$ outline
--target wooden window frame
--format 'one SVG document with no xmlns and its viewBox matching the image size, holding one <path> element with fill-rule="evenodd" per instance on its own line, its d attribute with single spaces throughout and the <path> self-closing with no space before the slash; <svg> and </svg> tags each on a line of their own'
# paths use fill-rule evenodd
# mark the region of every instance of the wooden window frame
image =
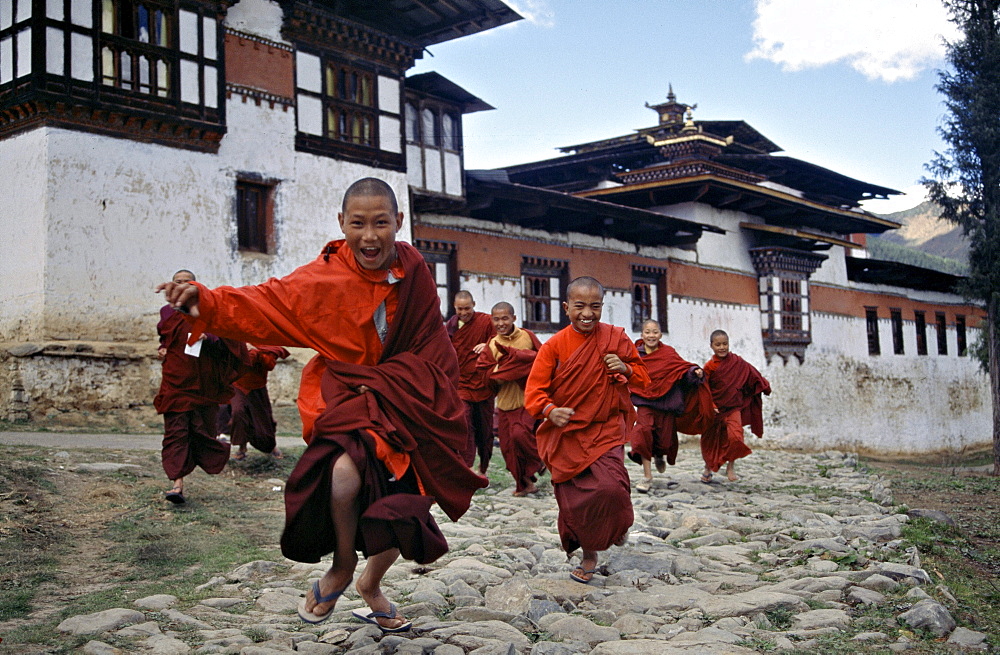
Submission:
<svg viewBox="0 0 1000 655">
<path fill-rule="evenodd" d="M 916 352 L 918 356 L 924 356 L 928 355 L 928 348 L 926 328 L 926 311 L 914 310 L 914 317 L 916 340 Z"/>
<path fill-rule="evenodd" d="M 414 244 L 423 257 L 434 280 L 441 306 L 441 312 L 443 320 L 447 320 L 455 313 L 452 299 L 459 289 L 459 278 L 457 266 L 457 244 L 454 242 L 417 239 Z M 443 283 L 438 274 L 438 266 L 443 264 L 446 268 L 445 279 Z"/>
<path fill-rule="evenodd" d="M 569 324 L 562 307 L 562 303 L 566 300 L 566 287 L 569 281 L 569 262 L 562 260 L 554 260 L 524 256 L 522 260 L 521 272 L 522 286 L 522 307 L 523 311 L 522 326 L 534 331 L 555 332 Z M 542 279 L 548 280 L 548 296 L 532 292 L 533 283 L 537 283 L 540 291 Z M 537 320 L 545 313 L 537 311 L 541 306 L 537 303 L 544 303 L 548 308 L 548 320 Z M 559 286 L 558 296 L 551 295 L 552 282 L 554 279 Z"/>
<path fill-rule="evenodd" d="M 879 330 L 878 321 L 878 312 L 877 307 L 865 306 L 866 327 L 868 346 L 868 354 L 871 356 L 877 356 L 881 355 Z"/>
<path fill-rule="evenodd" d="M 935 312 L 935 321 L 937 329 L 937 335 L 936 335 L 938 355 L 945 356 L 948 354 L 947 339 L 947 321 L 945 312 Z"/>
<path fill-rule="evenodd" d="M 963 315 L 956 315 L 955 320 L 957 347 L 957 355 L 960 357 L 964 357 L 968 354 L 966 317 Z"/>
<path fill-rule="evenodd" d="M 275 254 L 274 220 L 274 193 L 277 183 L 250 176 L 237 177 L 236 186 L 236 240 L 237 250 L 242 253 Z M 256 216 L 247 216 L 248 210 L 253 211 Z M 255 197 L 256 201 L 251 208 L 250 204 Z"/>
<path fill-rule="evenodd" d="M 905 355 L 904 334 L 903 327 L 902 310 L 898 308 L 890 308 L 890 318 L 891 330 L 893 341 L 893 354 L 898 355 Z"/>
<path fill-rule="evenodd" d="M 632 266 L 631 297 L 631 315 L 632 331 L 641 331 L 643 322 L 651 317 L 660 323 L 661 330 L 664 334 L 668 333 L 666 293 L 667 275 L 666 269 L 644 266 Z"/>
</svg>

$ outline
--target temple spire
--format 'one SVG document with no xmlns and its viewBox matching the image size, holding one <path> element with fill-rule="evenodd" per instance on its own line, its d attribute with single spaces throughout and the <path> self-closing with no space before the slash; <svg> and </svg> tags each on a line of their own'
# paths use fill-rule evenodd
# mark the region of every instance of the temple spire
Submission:
<svg viewBox="0 0 1000 655">
<path fill-rule="evenodd" d="M 696 108 L 698 105 L 689 105 L 677 102 L 676 96 L 672 87 L 672 83 L 668 83 L 668 89 L 667 102 L 655 105 L 651 105 L 647 102 L 645 106 L 657 112 L 660 126 L 666 126 L 683 125 L 685 113 Z"/>
</svg>

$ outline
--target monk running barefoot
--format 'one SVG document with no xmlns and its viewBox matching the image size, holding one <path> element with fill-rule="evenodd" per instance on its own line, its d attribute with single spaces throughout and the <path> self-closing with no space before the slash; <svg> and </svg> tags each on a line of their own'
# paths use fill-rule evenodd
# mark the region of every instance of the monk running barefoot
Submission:
<svg viewBox="0 0 1000 655">
<path fill-rule="evenodd" d="M 353 613 L 387 632 L 406 630 L 410 624 L 380 590 L 382 578 L 400 554 L 419 563 L 431 563 L 447 551 L 447 543 L 429 511 L 435 501 L 453 521 L 467 511 L 473 492 L 489 483 L 466 466 L 459 455 L 467 440 L 463 406 L 457 392 L 458 362 L 441 320 L 436 286 L 419 252 L 395 238 L 404 221 L 391 186 L 380 180 L 367 177 L 348 187 L 338 219 L 346 239 L 329 242 L 317 259 L 283 278 L 248 287 L 208 289 L 199 285 L 161 284 L 170 304 L 189 309 L 195 330 L 211 329 L 243 341 L 279 346 L 312 348 L 319 353 L 304 367 L 298 400 L 307 447 L 288 480 L 285 493 L 286 521 L 281 543 L 283 555 L 298 562 L 316 562 L 333 551 L 333 564 L 323 577 L 314 584 L 299 607 L 299 616 L 310 623 L 326 620 L 353 578 L 360 550 L 368 559 L 355 587 L 368 606 Z"/>
<path fill-rule="evenodd" d="M 752 451 L 744 442 L 743 425 L 749 425 L 752 433 L 759 437 L 763 435 L 762 401 L 761 394 L 770 395 L 771 390 L 768 382 L 755 367 L 730 351 L 728 334 L 722 330 L 715 330 L 710 337 L 710 345 L 715 355 L 703 366 L 717 411 L 714 421 L 701 437 L 701 448 L 705 466 L 701 481 L 708 483 L 725 462 L 727 480 L 736 482 L 739 478 L 735 471 L 735 460 L 749 455 Z"/>
<path fill-rule="evenodd" d="M 181 312 L 168 304 L 161 309 L 157 330 L 159 337 L 158 357 L 162 362 L 161 386 L 154 400 L 154 407 L 164 418 L 164 435 L 161 454 L 163 469 L 173 485 L 164 498 L 175 504 L 185 503 L 184 478 L 198 466 L 211 475 L 222 472 L 229 458 L 230 444 L 217 440 L 217 415 L 220 404 L 228 402 L 233 395 L 233 381 L 249 370 L 249 358 L 244 344 L 208 334 L 188 347 L 191 328 Z M 171 279 L 177 288 L 194 282 L 195 276 L 190 270 L 178 270 Z"/>
<path fill-rule="evenodd" d="M 528 379 L 526 390 L 526 408 L 536 417 L 545 419 L 536 432 L 539 455 L 551 474 L 559 512 L 558 525 L 562 546 L 568 555 L 581 547 L 583 560 L 569 575 L 574 581 L 589 583 L 597 569 L 599 552 L 624 543 L 634 519 L 628 475 L 624 466 L 624 442 L 636 416 L 629 394 L 629 380 L 639 387 L 649 382 L 646 368 L 624 329 L 599 322 L 603 309 L 604 287 L 593 277 L 580 277 L 566 286 L 567 300 L 562 305 L 571 323 L 541 346 Z"/>
<path fill-rule="evenodd" d="M 494 394 L 477 369 L 477 362 L 488 341 L 496 334 L 490 315 L 475 310 L 475 300 L 470 292 L 462 290 L 455 294 L 454 303 L 455 314 L 446 322 L 446 328 L 458 357 L 460 372 L 458 392 L 465 406 L 468 429 L 468 441 L 464 449 L 464 458 L 467 465 L 472 467 L 478 452 L 479 458 L 478 470 L 482 474 L 486 473 L 493 452 Z"/>
<path fill-rule="evenodd" d="M 535 436 L 535 418 L 525 410 L 524 386 L 541 343 L 531 330 L 517 327 L 513 305 L 501 301 L 492 308 L 491 317 L 496 333 L 481 354 L 477 366 L 496 393 L 496 406 L 498 418 L 498 438 L 505 463 L 515 482 L 514 496 L 521 497 L 537 492 L 537 474 L 544 468 L 538 453 Z"/>
<path fill-rule="evenodd" d="M 687 434 L 701 434 L 710 425 L 714 415 L 711 394 L 707 386 L 703 384 L 704 372 L 698 365 L 683 360 L 673 348 L 661 342 L 662 334 L 658 321 L 649 319 L 643 322 L 641 337 L 635 344 L 652 380 L 648 386 L 631 388 L 631 399 L 637 410 L 637 419 L 631 435 L 631 450 L 629 457 L 642 465 L 644 478 L 634 486 L 640 493 L 649 493 L 653 483 L 651 462 L 655 460 L 657 472 L 664 473 L 667 464 L 675 465 L 679 445 L 678 430 Z"/>
</svg>

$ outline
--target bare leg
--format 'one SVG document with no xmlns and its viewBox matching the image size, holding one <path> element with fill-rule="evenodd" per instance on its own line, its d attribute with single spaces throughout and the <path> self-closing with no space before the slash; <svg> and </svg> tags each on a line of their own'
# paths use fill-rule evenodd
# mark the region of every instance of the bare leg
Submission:
<svg viewBox="0 0 1000 655">
<path fill-rule="evenodd" d="M 342 455 L 334 462 L 331 477 L 331 514 L 337 539 L 332 565 L 319 582 L 320 591 L 323 596 L 346 588 L 352 580 L 358 559 L 354 546 L 358 523 L 358 513 L 357 498 L 361 483 L 360 475 L 353 461 L 347 455 Z M 309 612 L 319 615 L 325 614 L 336 604 L 336 600 L 326 603 L 317 604 L 311 590 L 307 593 L 305 609 Z"/>
<path fill-rule="evenodd" d="M 180 477 L 175 480 L 171 480 L 172 486 L 171 492 L 175 491 L 179 493 L 183 493 L 184 483 L 184 478 Z"/>
<path fill-rule="evenodd" d="M 647 480 L 652 480 L 652 475 L 651 460 L 646 458 L 642 458 L 643 475 Z"/>
<path fill-rule="evenodd" d="M 739 476 L 735 473 L 735 462 L 730 460 L 727 464 L 726 470 L 727 480 L 734 482 L 739 480 Z"/>
<path fill-rule="evenodd" d="M 356 589 L 371 610 L 389 613 L 391 607 L 391 603 L 381 590 L 381 582 L 385 574 L 401 554 L 397 548 L 370 556 L 367 560 L 365 567 L 355 584 Z M 393 629 L 401 626 L 407 621 L 398 613 L 394 618 L 377 617 L 376 619 L 381 626 L 388 629 Z"/>
</svg>

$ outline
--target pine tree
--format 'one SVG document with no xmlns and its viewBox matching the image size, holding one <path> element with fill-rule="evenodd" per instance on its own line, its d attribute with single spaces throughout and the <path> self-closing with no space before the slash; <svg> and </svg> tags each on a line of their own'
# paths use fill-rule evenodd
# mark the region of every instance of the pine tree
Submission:
<svg viewBox="0 0 1000 655">
<path fill-rule="evenodd" d="M 952 20 L 959 28 L 961 35 L 957 40 L 946 44 L 949 69 L 940 72 L 937 90 L 944 95 L 947 113 L 939 132 L 949 146 L 926 166 L 932 178 L 922 180 L 928 189 L 929 199 L 941 205 L 943 218 L 959 224 L 970 241 L 970 273 L 963 290 L 967 297 L 980 301 L 987 307 L 987 319 L 984 326 L 989 356 L 989 370 L 992 394 L 994 475 L 1000 475 L 1000 167 L 1000 0 L 943 0 Z"/>
</svg>

